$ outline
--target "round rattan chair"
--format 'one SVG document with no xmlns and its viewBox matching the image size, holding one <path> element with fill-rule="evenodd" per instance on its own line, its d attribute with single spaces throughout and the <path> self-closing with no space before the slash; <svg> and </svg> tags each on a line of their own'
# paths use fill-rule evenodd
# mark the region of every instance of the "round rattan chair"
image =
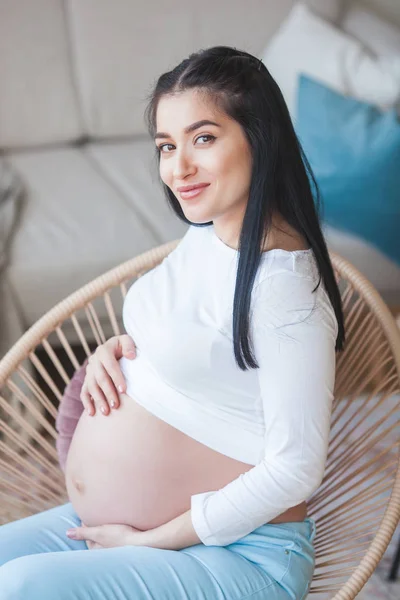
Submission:
<svg viewBox="0 0 400 600">
<path fill-rule="evenodd" d="M 309 515 L 315 518 L 317 524 L 316 547 L 316 566 L 310 593 L 315 598 L 353 599 L 369 579 L 389 544 L 400 518 L 399 424 L 400 336 L 392 315 L 375 288 L 353 265 L 332 251 L 330 255 L 341 293 L 345 318 L 346 340 L 344 351 L 337 354 L 335 392 L 328 460 L 322 484 L 308 501 Z M 110 336 L 124 333 L 121 317 L 123 300 L 131 282 L 159 264 L 179 243 L 179 239 L 141 254 L 102 275 L 65 299 L 36 322 L 8 352 L 0 363 L 0 524 L 24 517 L 68 501 L 62 472 L 59 466 L 55 443 L 56 438 L 55 419 L 64 388 L 87 356 Z"/>
</svg>

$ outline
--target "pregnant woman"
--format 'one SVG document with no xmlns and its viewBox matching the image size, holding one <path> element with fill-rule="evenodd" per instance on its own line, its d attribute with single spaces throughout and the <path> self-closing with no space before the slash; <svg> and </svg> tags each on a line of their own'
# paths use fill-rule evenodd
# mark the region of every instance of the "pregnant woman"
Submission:
<svg viewBox="0 0 400 600">
<path fill-rule="evenodd" d="M 321 229 L 312 190 L 319 191 L 296 136 L 281 92 L 265 66 L 254 56 L 234 48 L 219 46 L 196 52 L 158 79 L 145 114 L 156 149 L 160 180 L 171 208 L 189 227 L 179 244 L 159 265 L 136 280 L 127 293 L 122 311 L 126 334 L 112 338 L 100 347 L 72 380 L 81 406 L 62 460 L 69 503 L 0 527 L 0 600 L 95 599 L 285 600 L 305 598 L 313 575 L 315 523 L 307 514 L 306 502 L 324 478 L 335 376 L 335 352 L 343 349 L 344 331 L 340 294 Z M 135 350 L 134 357 L 127 354 L 128 346 Z"/>
</svg>

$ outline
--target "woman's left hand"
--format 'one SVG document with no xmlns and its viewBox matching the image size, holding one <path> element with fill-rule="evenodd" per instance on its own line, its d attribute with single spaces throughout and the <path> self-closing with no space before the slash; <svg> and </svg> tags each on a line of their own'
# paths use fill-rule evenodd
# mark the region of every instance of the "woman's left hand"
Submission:
<svg viewBox="0 0 400 600">
<path fill-rule="evenodd" d="M 89 549 L 99 549 L 115 547 L 119 547 L 127 545 L 141 545 L 139 542 L 139 535 L 143 532 L 130 526 L 122 524 L 114 524 L 89 527 L 82 522 L 82 526 L 68 530 L 67 535 L 70 539 L 85 540 Z"/>
</svg>

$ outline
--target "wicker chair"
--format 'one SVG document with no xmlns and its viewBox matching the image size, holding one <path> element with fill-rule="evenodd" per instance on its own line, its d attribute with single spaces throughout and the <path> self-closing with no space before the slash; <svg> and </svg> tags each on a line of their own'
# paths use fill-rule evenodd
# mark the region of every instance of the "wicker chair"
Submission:
<svg viewBox="0 0 400 600">
<path fill-rule="evenodd" d="M 400 336 L 392 314 L 370 282 L 348 262 L 334 252 L 330 255 L 342 297 L 347 338 L 344 351 L 337 354 L 335 393 L 328 461 L 323 482 L 308 502 L 309 514 L 317 521 L 316 552 L 316 567 L 310 593 L 315 598 L 353 599 L 369 579 L 389 544 L 400 518 L 400 485 L 398 432 L 399 420 Z M 128 284 L 159 264 L 181 240 L 175 240 L 144 253 L 107 272 L 65 299 L 34 324 L 10 350 L 0 363 L 0 524 L 24 517 L 68 501 L 64 481 L 55 447 L 57 407 L 66 385 L 87 356 L 110 336 L 124 333 L 120 315 Z"/>
</svg>

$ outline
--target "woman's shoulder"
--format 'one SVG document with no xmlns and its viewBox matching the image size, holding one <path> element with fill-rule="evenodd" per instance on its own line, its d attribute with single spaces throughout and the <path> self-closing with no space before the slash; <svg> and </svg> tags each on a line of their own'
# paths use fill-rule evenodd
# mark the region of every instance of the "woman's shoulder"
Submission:
<svg viewBox="0 0 400 600">
<path fill-rule="evenodd" d="M 267 275 L 258 282 L 253 291 L 253 296 L 254 318 L 264 321 L 270 319 L 272 326 L 278 326 L 292 322 L 297 322 L 301 316 L 309 312 L 315 307 L 316 301 L 316 295 L 313 291 L 316 285 L 315 279 L 299 274 L 298 270 L 279 264 L 282 261 L 276 261 L 278 262 L 271 266 Z"/>
<path fill-rule="evenodd" d="M 316 259 L 312 249 L 290 251 L 278 248 L 264 253 L 257 274 L 256 286 L 261 285 L 263 281 L 269 280 L 275 278 L 280 285 L 283 292 L 286 284 L 293 285 L 296 278 L 311 280 L 319 279 L 319 271 Z"/>
<path fill-rule="evenodd" d="M 304 323 L 304 325 L 316 324 L 325 327 L 332 331 L 337 330 L 337 324 L 336 317 L 322 278 L 320 279 L 317 263 L 312 253 L 306 253 L 297 258 L 289 259 L 283 252 L 271 262 L 267 270 L 254 288 L 254 293 L 252 302 L 253 318 L 255 326 L 262 324 L 268 327 L 279 328 L 288 325 Z"/>
</svg>

